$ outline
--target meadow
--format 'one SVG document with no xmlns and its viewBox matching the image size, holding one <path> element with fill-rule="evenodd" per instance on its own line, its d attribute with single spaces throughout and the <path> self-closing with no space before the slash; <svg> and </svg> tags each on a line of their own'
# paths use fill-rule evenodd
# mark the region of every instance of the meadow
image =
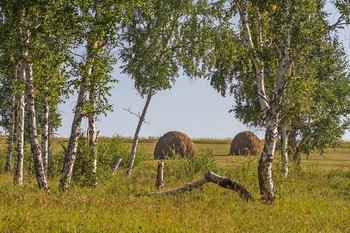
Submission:
<svg viewBox="0 0 350 233">
<path fill-rule="evenodd" d="M 287 180 L 283 177 L 279 155 L 275 155 L 273 176 L 276 192 L 276 202 L 272 205 L 265 205 L 260 202 L 257 175 L 258 156 L 228 156 L 230 140 L 219 140 L 203 139 L 194 141 L 200 152 L 195 159 L 171 159 L 165 161 L 164 190 L 174 189 L 201 178 L 208 169 L 239 182 L 253 194 L 255 201 L 246 202 L 234 192 L 211 183 L 205 184 L 203 190 L 197 189 L 174 196 L 147 196 L 143 194 L 156 191 L 155 186 L 157 162 L 151 159 L 156 139 L 142 139 L 139 146 L 137 163 L 131 177 L 125 177 L 125 164 L 121 166 L 113 176 L 107 170 L 99 181 L 97 188 L 85 186 L 78 182 L 73 182 L 68 193 L 58 193 L 59 168 L 51 170 L 49 175 L 50 195 L 38 190 L 30 165 L 30 157 L 26 161 L 25 184 L 21 187 L 13 186 L 12 175 L 0 173 L 0 232 L 350 232 L 350 146 L 347 142 L 335 150 L 327 149 L 325 154 L 321 155 L 315 153 L 307 158 L 303 157 L 301 168 L 290 162 L 290 174 Z M 126 156 L 130 143 L 130 139 L 114 139 L 110 148 L 106 149 L 111 138 L 100 139 L 101 148 L 99 152 L 106 163 L 110 163 L 109 157 L 118 150 Z M 56 139 L 53 143 L 53 167 L 58 167 L 66 139 Z M 2 157 L 0 164 L 3 168 L 5 161 L 5 151 L 4 140 L 1 140 L 1 150 Z"/>
</svg>

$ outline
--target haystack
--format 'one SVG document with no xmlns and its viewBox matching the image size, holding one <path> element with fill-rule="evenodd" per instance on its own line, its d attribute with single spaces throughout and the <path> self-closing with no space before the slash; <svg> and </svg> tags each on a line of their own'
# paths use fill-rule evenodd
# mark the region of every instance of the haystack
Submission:
<svg viewBox="0 0 350 233">
<path fill-rule="evenodd" d="M 155 147 L 154 154 L 154 159 L 164 159 L 164 157 L 168 156 L 172 156 L 175 154 L 177 154 L 183 157 L 188 156 L 192 156 L 196 153 L 197 149 L 193 142 L 192 141 L 186 134 L 176 131 L 170 131 L 163 135 L 158 141 Z"/>
<path fill-rule="evenodd" d="M 240 133 L 235 136 L 231 143 L 230 151 L 230 155 L 257 155 L 261 153 L 262 147 L 260 139 L 253 133 L 249 131 L 245 131 Z"/>
</svg>

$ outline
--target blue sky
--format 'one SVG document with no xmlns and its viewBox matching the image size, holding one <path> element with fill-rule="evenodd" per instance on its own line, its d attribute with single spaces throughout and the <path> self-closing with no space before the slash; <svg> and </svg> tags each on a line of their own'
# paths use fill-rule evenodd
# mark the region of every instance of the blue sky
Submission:
<svg viewBox="0 0 350 233">
<path fill-rule="evenodd" d="M 223 97 L 212 88 L 207 80 L 199 79 L 192 80 L 185 76 L 180 76 L 171 90 L 159 91 L 152 99 L 146 118 L 149 124 L 143 124 L 141 131 L 140 136 L 144 137 L 153 136 L 161 136 L 169 131 L 175 130 L 183 132 L 193 138 L 232 138 L 238 133 L 245 130 L 252 130 L 260 136 L 263 136 L 262 132 L 255 129 L 249 129 L 234 118 L 234 114 L 228 112 L 234 103 L 234 100 L 232 96 Z M 142 111 L 145 100 L 139 96 L 133 86 L 133 82 L 128 76 L 121 74 L 117 65 L 113 76 L 120 80 L 112 91 L 112 95 L 110 101 L 114 107 L 114 111 L 109 113 L 106 117 L 100 116 L 98 122 L 99 136 L 111 136 L 115 135 L 128 136 L 133 136 L 138 122 L 138 118 L 123 109 L 126 108 L 137 113 Z M 75 105 L 76 97 L 73 97 L 60 107 L 60 111 L 63 117 L 63 126 L 58 130 L 59 136 L 68 136 L 70 133 L 70 128 L 73 116 L 72 111 Z M 88 122 L 84 121 L 83 128 L 86 128 Z"/>
</svg>

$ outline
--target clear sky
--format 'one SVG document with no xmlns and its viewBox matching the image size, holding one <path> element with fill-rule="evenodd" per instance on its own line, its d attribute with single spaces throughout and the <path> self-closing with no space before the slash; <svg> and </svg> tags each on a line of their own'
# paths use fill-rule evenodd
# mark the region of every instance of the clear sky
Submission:
<svg viewBox="0 0 350 233">
<path fill-rule="evenodd" d="M 261 136 L 262 132 L 255 129 L 249 129 L 234 118 L 234 114 L 228 112 L 234 103 L 234 100 L 232 96 L 223 97 L 212 88 L 207 80 L 199 79 L 192 80 L 185 76 L 180 76 L 171 90 L 167 90 L 159 92 L 154 96 L 151 102 L 146 116 L 146 120 L 149 124 L 143 124 L 140 135 L 142 137 L 157 136 L 161 136 L 167 132 L 173 130 L 180 131 L 193 138 L 232 138 L 238 133 L 245 130 L 251 130 Z M 112 95 L 110 101 L 114 107 L 114 111 L 109 113 L 106 117 L 100 116 L 98 122 L 99 136 L 111 136 L 115 135 L 128 136 L 133 136 L 138 122 L 138 118 L 123 109 L 125 108 L 137 113 L 141 112 L 144 106 L 145 100 L 139 96 L 133 86 L 133 82 L 128 76 L 121 74 L 117 65 L 113 76 L 120 80 L 112 91 Z M 72 119 L 73 115 L 72 110 L 75 105 L 76 97 L 73 97 L 60 107 L 60 111 L 63 117 L 63 126 L 58 130 L 59 136 L 69 136 Z M 84 120 L 83 128 L 87 128 L 87 122 Z"/>
</svg>

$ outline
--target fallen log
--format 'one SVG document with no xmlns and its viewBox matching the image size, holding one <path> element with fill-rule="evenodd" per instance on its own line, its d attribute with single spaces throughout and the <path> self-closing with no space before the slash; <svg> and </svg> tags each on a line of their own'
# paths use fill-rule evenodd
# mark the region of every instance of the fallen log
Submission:
<svg viewBox="0 0 350 233">
<path fill-rule="evenodd" d="M 242 185 L 236 181 L 230 179 L 225 177 L 223 177 L 213 172 L 209 171 L 204 175 L 204 177 L 192 183 L 186 185 L 177 189 L 165 191 L 163 192 L 155 192 L 146 194 L 146 196 L 151 196 L 170 195 L 174 195 L 193 190 L 195 188 L 201 188 L 205 183 L 209 182 L 217 184 L 222 187 L 228 189 L 232 190 L 238 193 L 240 197 L 246 200 L 246 201 L 253 200 L 254 200 L 254 198 L 250 192 Z"/>
</svg>

